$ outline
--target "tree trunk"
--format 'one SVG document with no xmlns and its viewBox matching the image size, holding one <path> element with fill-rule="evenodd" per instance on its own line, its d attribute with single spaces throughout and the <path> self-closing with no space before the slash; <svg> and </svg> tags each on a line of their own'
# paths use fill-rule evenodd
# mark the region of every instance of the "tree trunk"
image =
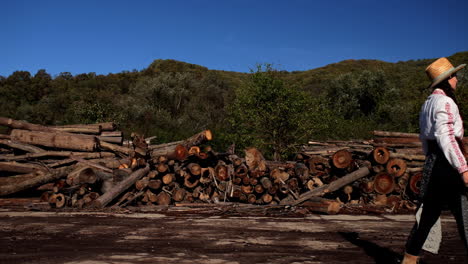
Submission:
<svg viewBox="0 0 468 264">
<path fill-rule="evenodd" d="M 15 161 L 23 160 L 40 158 L 47 157 L 71 157 L 71 156 L 83 158 L 87 159 L 104 158 L 115 157 L 115 154 L 108 152 L 97 152 L 85 153 L 81 152 L 61 151 L 43 151 L 45 152 L 35 153 L 30 153 L 23 155 L 14 156 L 10 156 L 0 155 L 0 160 Z"/>
<path fill-rule="evenodd" d="M 8 185 L 0 186 L 0 196 L 2 196 L 14 193 L 21 191 L 41 185 L 49 182 L 66 176 L 70 172 L 74 169 L 74 166 L 67 167 L 52 170 L 48 172 L 41 172 L 35 177 L 21 182 L 17 184 Z"/>
<path fill-rule="evenodd" d="M 323 213 L 328 214 L 338 214 L 341 209 L 341 205 L 339 202 L 332 200 L 322 198 L 318 197 L 314 197 L 305 202 L 300 206 L 302 206 L 313 212 Z"/>
<path fill-rule="evenodd" d="M 13 129 L 11 132 L 11 139 L 17 141 L 29 144 L 58 148 L 77 150 L 84 151 L 94 151 L 97 145 L 97 141 L 95 137 L 89 136 L 80 135 L 63 133 L 55 132 L 51 132 L 33 131 Z"/>
<path fill-rule="evenodd" d="M 127 178 L 122 181 L 116 185 L 110 190 L 94 201 L 93 206 L 99 208 L 101 208 L 105 206 L 109 203 L 119 195 L 130 187 L 135 184 L 135 182 L 145 176 L 149 171 L 150 170 L 148 164 L 146 167 L 138 170 L 134 172 Z"/>
<path fill-rule="evenodd" d="M 38 165 L 26 163 L 8 162 L 0 162 L 0 171 L 4 171 L 20 173 L 31 173 L 37 171 L 42 171 L 46 172 L 48 170 L 45 167 Z"/>
<path fill-rule="evenodd" d="M 363 167 L 336 180 L 328 184 L 316 188 L 301 195 L 298 200 L 294 201 L 291 205 L 297 205 L 305 201 L 306 201 L 312 197 L 321 196 L 327 193 L 335 191 L 346 185 L 351 183 L 370 174 L 369 168 Z"/>
<path fill-rule="evenodd" d="M 0 139 L 0 143 L 1 145 L 5 145 L 9 147 L 21 150 L 32 153 L 37 153 L 44 152 L 44 150 L 38 147 L 32 145 L 11 141 L 13 140 Z"/>
</svg>

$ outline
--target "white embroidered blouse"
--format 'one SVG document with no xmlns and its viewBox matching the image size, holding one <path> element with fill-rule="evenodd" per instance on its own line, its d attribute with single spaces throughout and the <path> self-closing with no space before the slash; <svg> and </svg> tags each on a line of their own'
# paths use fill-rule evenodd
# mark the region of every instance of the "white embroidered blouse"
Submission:
<svg viewBox="0 0 468 264">
<path fill-rule="evenodd" d="M 422 106 L 419 119 L 420 127 L 420 140 L 422 141 L 424 153 L 427 154 L 428 148 L 427 140 L 436 140 L 450 164 L 460 173 L 462 173 L 468 170 L 467 162 L 455 138 L 455 137 L 460 139 L 463 137 L 464 131 L 462 119 L 459 113 L 458 107 L 452 99 L 446 95 L 444 91 L 440 89 L 435 89 Z"/>
</svg>

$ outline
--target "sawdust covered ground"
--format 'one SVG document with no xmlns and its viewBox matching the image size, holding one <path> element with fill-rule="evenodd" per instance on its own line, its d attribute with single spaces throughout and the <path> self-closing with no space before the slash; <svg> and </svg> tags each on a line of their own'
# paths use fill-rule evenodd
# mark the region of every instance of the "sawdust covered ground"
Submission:
<svg viewBox="0 0 468 264">
<path fill-rule="evenodd" d="M 198 214 L 192 211 L 186 212 L 145 213 L 137 212 L 38 212 L 3 210 L 0 214 L 0 263 L 65 263 L 69 264 L 102 263 L 204 263 L 211 264 L 224 263 L 395 263 L 401 255 L 407 235 L 413 223 L 413 215 L 329 215 L 238 216 L 219 214 Z M 443 242 L 439 255 L 425 253 L 424 263 L 468 263 L 464 248 L 456 230 L 456 225 L 452 217 L 448 215 L 443 218 Z"/>
</svg>

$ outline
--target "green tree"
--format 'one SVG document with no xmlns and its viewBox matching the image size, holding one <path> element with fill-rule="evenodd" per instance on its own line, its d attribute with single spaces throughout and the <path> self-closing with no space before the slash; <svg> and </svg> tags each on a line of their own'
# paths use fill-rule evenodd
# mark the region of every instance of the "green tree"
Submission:
<svg viewBox="0 0 468 264">
<path fill-rule="evenodd" d="M 313 118 L 310 114 L 317 113 L 311 108 L 315 105 L 310 103 L 313 101 L 303 92 L 296 87 L 288 85 L 279 78 L 279 72 L 275 71 L 269 64 L 265 65 L 257 65 L 255 72 L 253 70 L 249 79 L 235 90 L 235 97 L 228 110 L 233 141 L 241 147 L 254 146 L 261 148 L 267 155 L 271 154 L 276 161 L 287 156 L 296 146 L 302 140 L 307 139 L 313 130 L 312 128 L 318 123 L 313 121 L 319 118 L 315 115 Z"/>
</svg>

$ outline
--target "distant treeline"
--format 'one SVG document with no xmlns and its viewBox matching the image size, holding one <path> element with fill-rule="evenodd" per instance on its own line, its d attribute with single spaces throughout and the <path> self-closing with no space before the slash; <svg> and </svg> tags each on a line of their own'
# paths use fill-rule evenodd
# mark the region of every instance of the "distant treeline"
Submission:
<svg viewBox="0 0 468 264">
<path fill-rule="evenodd" d="M 6 77 L 0 76 L 0 115 L 39 124 L 56 125 L 115 121 L 127 135 L 133 131 L 149 136 L 156 136 L 154 144 L 183 139 L 204 129 L 212 129 L 215 137 L 214 144 L 220 150 L 235 142 L 239 149 L 249 145 L 260 147 L 269 155 L 286 155 L 294 150 L 294 146 L 304 143 L 311 139 L 336 139 L 369 138 L 371 130 L 392 130 L 406 132 L 418 132 L 418 114 L 420 106 L 430 92 L 427 88 L 429 81 L 423 69 L 435 59 L 393 63 L 371 60 L 350 60 L 307 71 L 293 72 L 277 71 L 272 65 L 259 65 L 250 74 L 212 70 L 200 66 L 172 60 L 156 60 L 145 70 L 103 75 L 92 73 L 74 75 L 64 72 L 53 77 L 43 69 L 34 74 L 26 71 L 17 71 Z M 468 84 L 466 75 L 461 77 L 457 93 L 462 113 L 468 113 Z M 454 65 L 468 62 L 468 52 L 461 52 L 448 57 Z"/>
</svg>

